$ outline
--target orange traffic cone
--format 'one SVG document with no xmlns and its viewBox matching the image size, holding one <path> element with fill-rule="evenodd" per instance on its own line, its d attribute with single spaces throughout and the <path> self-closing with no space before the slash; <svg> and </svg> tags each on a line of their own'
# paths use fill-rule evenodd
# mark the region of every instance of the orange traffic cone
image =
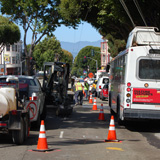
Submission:
<svg viewBox="0 0 160 160">
<path fill-rule="evenodd" d="M 92 92 L 90 95 L 89 103 L 93 103 L 92 98 Z"/>
<path fill-rule="evenodd" d="M 119 142 L 119 140 L 117 140 L 116 135 L 115 126 L 114 121 L 114 117 L 112 114 L 111 118 L 110 123 L 108 136 L 107 140 L 104 141 L 107 142 Z"/>
<path fill-rule="evenodd" d="M 97 110 L 96 98 L 95 96 L 93 106 L 92 110 Z"/>
<path fill-rule="evenodd" d="M 104 115 L 103 108 L 103 104 L 101 104 L 101 106 L 99 116 L 98 120 L 105 120 Z"/>
<path fill-rule="evenodd" d="M 39 137 L 37 147 L 38 148 L 32 151 L 36 151 L 43 152 L 47 151 L 51 151 L 54 149 L 48 149 L 47 139 L 46 138 L 44 120 L 42 120 L 41 123 Z"/>
</svg>

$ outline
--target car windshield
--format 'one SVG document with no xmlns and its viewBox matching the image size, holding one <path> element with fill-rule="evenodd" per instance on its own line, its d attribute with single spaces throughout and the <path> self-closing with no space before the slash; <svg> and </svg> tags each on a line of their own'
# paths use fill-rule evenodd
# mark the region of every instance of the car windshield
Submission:
<svg viewBox="0 0 160 160">
<path fill-rule="evenodd" d="M 36 84 L 34 80 L 35 79 L 29 79 L 23 78 L 19 78 L 19 83 L 22 84 L 28 84 L 30 86 L 36 86 Z"/>
</svg>

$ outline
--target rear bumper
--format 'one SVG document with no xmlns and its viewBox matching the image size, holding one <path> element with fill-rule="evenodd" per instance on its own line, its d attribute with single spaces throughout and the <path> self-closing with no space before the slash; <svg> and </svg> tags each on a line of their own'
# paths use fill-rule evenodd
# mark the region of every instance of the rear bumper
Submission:
<svg viewBox="0 0 160 160">
<path fill-rule="evenodd" d="M 8 128 L 8 123 L 3 121 L 0 121 L 0 128 Z"/>
<path fill-rule="evenodd" d="M 124 109 L 124 118 L 127 119 L 160 119 L 160 110 L 150 110 L 136 109 Z"/>
</svg>

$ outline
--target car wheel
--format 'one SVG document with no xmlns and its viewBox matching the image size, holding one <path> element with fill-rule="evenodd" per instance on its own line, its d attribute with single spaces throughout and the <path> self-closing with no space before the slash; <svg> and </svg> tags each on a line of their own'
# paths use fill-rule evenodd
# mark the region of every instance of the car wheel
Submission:
<svg viewBox="0 0 160 160">
<path fill-rule="evenodd" d="M 24 127 L 24 121 L 21 116 L 21 123 L 20 121 L 21 125 L 21 129 L 19 130 L 13 130 L 12 133 L 12 137 L 13 143 L 18 144 L 16 145 L 20 145 L 23 144 L 25 136 Z"/>
<path fill-rule="evenodd" d="M 103 92 L 101 97 L 102 101 L 105 99 L 103 95 Z"/>
</svg>

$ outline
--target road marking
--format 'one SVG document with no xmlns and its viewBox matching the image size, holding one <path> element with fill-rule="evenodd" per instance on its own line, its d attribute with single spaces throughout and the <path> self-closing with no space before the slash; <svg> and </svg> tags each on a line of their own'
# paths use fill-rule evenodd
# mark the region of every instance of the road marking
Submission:
<svg viewBox="0 0 160 160">
<path fill-rule="evenodd" d="M 123 151 L 125 151 L 121 148 L 109 147 L 105 148 L 111 150 Z"/>
<path fill-rule="evenodd" d="M 60 134 L 59 138 L 63 138 L 64 131 L 61 131 Z"/>
</svg>

